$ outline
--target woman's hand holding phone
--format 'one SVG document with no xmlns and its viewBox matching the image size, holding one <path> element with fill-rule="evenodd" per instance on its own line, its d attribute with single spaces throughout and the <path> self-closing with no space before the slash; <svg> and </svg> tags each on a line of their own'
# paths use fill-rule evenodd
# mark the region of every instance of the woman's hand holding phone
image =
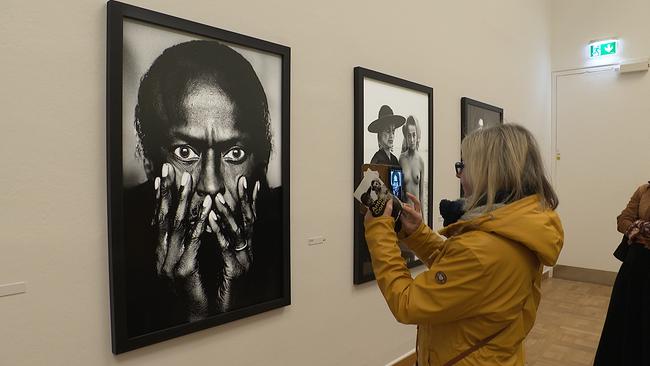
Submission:
<svg viewBox="0 0 650 366">
<path fill-rule="evenodd" d="M 406 203 L 402 202 L 402 211 L 400 219 L 402 226 L 402 231 L 408 236 L 414 233 L 419 227 L 423 221 L 422 217 L 422 213 L 421 204 L 418 198 L 414 195 L 410 193 L 406 193 L 408 197 L 413 203 L 413 205 Z"/>
</svg>

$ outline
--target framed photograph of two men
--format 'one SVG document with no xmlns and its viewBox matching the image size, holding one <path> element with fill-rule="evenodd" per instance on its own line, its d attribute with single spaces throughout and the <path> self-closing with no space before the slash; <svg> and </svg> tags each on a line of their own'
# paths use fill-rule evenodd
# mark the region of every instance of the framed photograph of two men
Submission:
<svg viewBox="0 0 650 366">
<path fill-rule="evenodd" d="M 433 91 L 430 87 L 357 66 L 354 70 L 354 107 L 355 111 L 354 166 L 355 188 L 363 179 L 362 164 L 381 164 L 402 169 L 403 182 L 398 182 L 402 187 L 402 192 L 413 194 L 421 202 L 424 222 L 432 225 L 433 173 Z M 370 257 L 365 240 L 363 221 L 363 216 L 355 207 L 354 242 L 354 284 L 360 284 L 374 279 Z M 422 263 L 412 251 L 400 243 L 401 253 L 409 269 Z M 406 202 L 412 203 L 405 193 L 401 199 Z M 394 182 L 383 182 L 388 186 L 392 186 Z"/>
<path fill-rule="evenodd" d="M 289 143 L 290 49 L 284 46 L 117 2 L 108 1 L 107 124 L 109 252 L 113 353 L 120 353 L 290 304 L 289 217 Z"/>
</svg>

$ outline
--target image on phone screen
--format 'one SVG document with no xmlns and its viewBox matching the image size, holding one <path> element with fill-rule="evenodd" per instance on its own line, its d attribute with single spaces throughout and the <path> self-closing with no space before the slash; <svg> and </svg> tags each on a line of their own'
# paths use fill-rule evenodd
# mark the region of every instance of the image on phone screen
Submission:
<svg viewBox="0 0 650 366">
<path fill-rule="evenodd" d="M 392 194 L 400 200 L 404 202 L 403 181 L 403 173 L 401 169 L 397 168 L 391 168 L 389 174 L 389 178 L 391 189 Z"/>
</svg>

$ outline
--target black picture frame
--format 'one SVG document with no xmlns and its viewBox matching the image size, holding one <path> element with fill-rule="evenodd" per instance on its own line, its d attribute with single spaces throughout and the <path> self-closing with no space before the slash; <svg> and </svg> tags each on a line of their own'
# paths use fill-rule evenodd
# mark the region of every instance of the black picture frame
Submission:
<svg viewBox="0 0 650 366">
<path fill-rule="evenodd" d="M 484 126 L 487 128 L 499 124 L 503 124 L 503 109 L 499 107 L 466 97 L 461 97 L 461 142 L 470 133 L 477 129 L 477 127 L 470 118 L 474 115 L 485 117 L 487 121 Z M 460 189 L 460 198 L 465 196 L 462 186 L 459 183 Z M 495 120 L 495 113 L 497 117 Z"/>
<path fill-rule="evenodd" d="M 110 296 L 112 352 L 118 354 L 197 331 L 285 306 L 291 304 L 290 269 L 290 148 L 290 48 L 285 46 L 172 16 L 115 1 L 107 1 L 107 94 L 106 98 L 107 138 L 108 231 L 108 245 L 110 280 Z M 228 44 L 249 48 L 280 57 L 281 100 L 277 103 L 281 118 L 281 146 L 272 147 L 281 151 L 278 164 L 281 168 L 281 185 L 277 201 L 280 225 L 276 225 L 281 253 L 278 260 L 282 265 L 282 273 L 277 281 L 280 295 L 273 299 L 209 316 L 204 319 L 185 323 L 131 337 L 127 332 L 126 263 L 125 236 L 125 190 L 123 186 L 123 55 L 124 39 L 123 26 L 126 19 L 177 32 L 183 32 L 203 39 L 207 38 Z"/>
<path fill-rule="evenodd" d="M 499 107 L 466 97 L 461 97 L 461 140 L 476 129 L 470 121 L 470 117 L 473 111 L 484 112 L 489 118 L 494 113 L 498 114 L 498 123 L 503 124 L 503 109 Z M 489 119 L 485 127 L 489 127 L 495 124 L 497 122 Z"/>
<path fill-rule="evenodd" d="M 427 117 L 418 123 L 422 124 L 426 123 L 427 131 L 426 136 L 421 137 L 421 143 L 426 140 L 427 150 L 425 167 L 427 171 L 427 186 L 423 193 L 427 195 L 426 208 L 426 216 L 427 224 L 432 225 L 433 221 L 433 119 L 434 112 L 433 97 L 433 89 L 427 86 L 362 67 L 354 67 L 354 74 L 354 187 L 358 186 L 362 179 L 361 166 L 365 163 L 371 163 L 371 161 L 364 161 L 364 135 L 366 131 L 365 120 L 364 102 L 366 95 L 364 84 L 365 79 L 379 82 L 391 87 L 407 89 L 414 92 L 426 95 L 426 105 Z M 354 209 L 354 229 L 353 284 L 358 285 L 375 279 L 371 266 L 370 258 L 364 235 L 363 217 L 355 203 Z M 411 263 L 407 263 L 409 269 L 423 264 L 419 259 Z"/>
</svg>

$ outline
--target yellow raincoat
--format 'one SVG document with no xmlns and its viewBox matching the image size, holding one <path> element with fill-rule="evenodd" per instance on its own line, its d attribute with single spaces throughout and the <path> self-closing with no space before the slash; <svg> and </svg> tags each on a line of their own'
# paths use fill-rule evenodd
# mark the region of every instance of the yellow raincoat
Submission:
<svg viewBox="0 0 650 366">
<path fill-rule="evenodd" d="M 439 232 L 449 239 L 445 239 L 423 224 L 410 236 L 402 239 L 427 266 L 428 270 L 412 278 L 400 254 L 392 218 L 383 216 L 366 221 L 366 238 L 377 283 L 396 319 L 401 323 L 418 325 L 418 366 L 441 366 L 493 335 L 498 334 L 483 346 L 456 363 L 455 366 L 482 365 L 524 365 L 523 341 L 533 326 L 540 299 L 540 284 L 543 265 L 555 265 L 563 244 L 563 231 L 559 217 L 553 210 L 543 210 L 536 194 L 498 208 L 488 213 L 452 224 Z"/>
</svg>

